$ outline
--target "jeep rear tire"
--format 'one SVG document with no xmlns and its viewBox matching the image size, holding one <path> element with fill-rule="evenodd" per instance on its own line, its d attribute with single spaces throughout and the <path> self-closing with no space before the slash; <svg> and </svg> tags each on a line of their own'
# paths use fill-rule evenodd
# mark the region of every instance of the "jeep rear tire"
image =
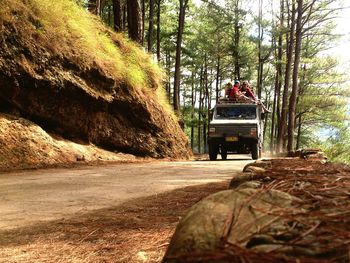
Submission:
<svg viewBox="0 0 350 263">
<path fill-rule="evenodd" d="M 210 161 L 214 161 L 217 160 L 217 156 L 219 147 L 218 145 L 210 144 L 209 145 L 209 155 Z"/>
<path fill-rule="evenodd" d="M 227 150 L 223 147 L 221 147 L 221 156 L 222 160 L 227 160 Z"/>
<path fill-rule="evenodd" d="M 255 160 L 259 159 L 259 147 L 257 143 L 253 143 L 251 149 L 252 159 Z"/>
</svg>

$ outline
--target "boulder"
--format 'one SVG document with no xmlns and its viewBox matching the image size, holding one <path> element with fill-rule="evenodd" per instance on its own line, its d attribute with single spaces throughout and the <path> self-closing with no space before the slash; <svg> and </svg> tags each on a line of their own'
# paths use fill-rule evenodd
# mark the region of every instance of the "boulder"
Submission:
<svg viewBox="0 0 350 263">
<path fill-rule="evenodd" d="M 177 227 L 164 258 L 162 262 L 185 262 L 194 255 L 197 255 L 197 263 L 202 256 L 211 252 L 220 255 L 219 250 L 225 249 L 225 246 L 232 244 L 239 247 L 246 248 L 254 248 L 263 244 L 274 245 L 281 245 L 271 235 L 261 236 L 262 230 L 272 229 L 282 232 L 290 228 L 287 218 L 280 217 L 278 211 L 281 209 L 290 209 L 290 214 L 301 211 L 293 207 L 293 202 L 299 199 L 282 192 L 273 190 L 267 190 L 263 191 L 250 188 L 243 188 L 236 190 L 228 190 L 219 192 L 209 196 L 198 203 L 191 208 L 180 222 Z M 231 261 L 218 261 L 221 262 L 233 262 Z M 215 262 L 213 261 L 204 261 L 202 262 Z"/>
</svg>

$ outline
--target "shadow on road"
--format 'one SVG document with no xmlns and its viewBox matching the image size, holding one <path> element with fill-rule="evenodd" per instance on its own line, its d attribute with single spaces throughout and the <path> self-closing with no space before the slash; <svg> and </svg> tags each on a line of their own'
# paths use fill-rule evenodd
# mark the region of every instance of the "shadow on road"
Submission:
<svg viewBox="0 0 350 263">
<path fill-rule="evenodd" d="M 147 197 L 134 199 L 117 206 L 93 211 L 94 212 L 76 214 L 72 217 L 38 224 L 14 230 L 0 231 L 0 262 L 143 262 L 159 262 L 163 255 L 178 222 L 188 208 L 209 194 L 228 188 L 228 182 L 221 182 L 187 187 Z"/>
</svg>

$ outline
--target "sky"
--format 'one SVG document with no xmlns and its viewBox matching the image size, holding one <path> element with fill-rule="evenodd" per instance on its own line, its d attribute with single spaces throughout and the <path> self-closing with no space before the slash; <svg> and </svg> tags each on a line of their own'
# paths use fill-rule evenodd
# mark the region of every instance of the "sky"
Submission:
<svg viewBox="0 0 350 263">
<path fill-rule="evenodd" d="M 339 18 L 335 19 L 337 26 L 334 33 L 339 34 L 343 35 L 342 36 L 339 42 L 330 51 L 329 49 L 329 53 L 334 55 L 338 57 L 340 63 L 342 68 L 344 69 L 350 67 L 350 6 L 341 11 L 339 14 Z"/>
</svg>

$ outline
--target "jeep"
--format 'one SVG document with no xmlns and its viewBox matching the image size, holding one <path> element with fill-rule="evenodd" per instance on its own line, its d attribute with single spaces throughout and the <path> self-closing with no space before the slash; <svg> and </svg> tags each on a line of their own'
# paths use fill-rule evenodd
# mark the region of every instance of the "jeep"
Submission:
<svg viewBox="0 0 350 263">
<path fill-rule="evenodd" d="M 209 125 L 208 136 L 209 154 L 210 160 L 216 160 L 220 152 L 222 160 L 227 160 L 227 153 L 247 154 L 251 153 L 253 159 L 255 160 L 261 157 L 263 138 L 264 112 L 263 114 L 261 105 L 253 103 L 231 101 L 227 100 L 225 101 L 219 101 L 213 109 L 211 116 L 211 120 Z"/>
</svg>

